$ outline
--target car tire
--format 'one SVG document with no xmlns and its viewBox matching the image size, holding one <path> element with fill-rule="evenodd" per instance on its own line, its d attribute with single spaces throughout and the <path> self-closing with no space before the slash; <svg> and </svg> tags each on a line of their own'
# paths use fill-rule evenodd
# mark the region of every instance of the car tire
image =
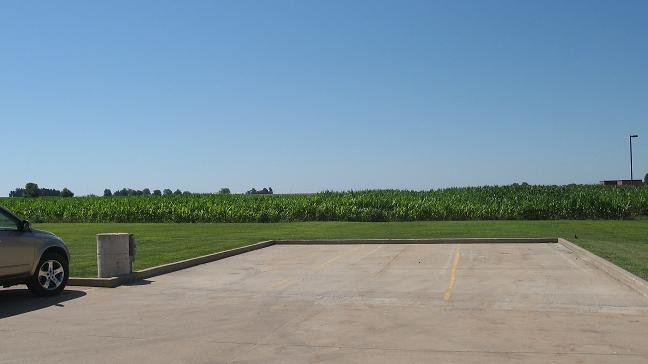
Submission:
<svg viewBox="0 0 648 364">
<path fill-rule="evenodd" d="M 32 277 L 26 282 L 27 286 L 32 293 L 39 296 L 50 296 L 59 294 L 65 287 L 67 283 L 69 275 L 69 269 L 68 262 L 65 256 L 55 252 L 46 252 L 41 258 Z"/>
</svg>

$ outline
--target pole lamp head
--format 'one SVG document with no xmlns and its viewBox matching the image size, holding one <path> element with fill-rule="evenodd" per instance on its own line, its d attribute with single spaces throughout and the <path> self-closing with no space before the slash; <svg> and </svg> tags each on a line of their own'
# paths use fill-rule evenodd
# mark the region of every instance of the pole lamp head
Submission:
<svg viewBox="0 0 648 364">
<path fill-rule="evenodd" d="M 634 134 L 636 135 L 630 135 L 630 138 L 638 138 L 638 135 Z"/>
</svg>

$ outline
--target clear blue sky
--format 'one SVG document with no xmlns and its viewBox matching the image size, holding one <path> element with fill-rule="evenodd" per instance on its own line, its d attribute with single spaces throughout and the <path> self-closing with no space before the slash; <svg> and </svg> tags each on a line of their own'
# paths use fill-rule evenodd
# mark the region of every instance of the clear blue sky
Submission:
<svg viewBox="0 0 648 364">
<path fill-rule="evenodd" d="M 237 192 L 271 185 L 277 192 L 308 192 L 332 189 L 397 188 L 415 189 L 522 182 L 537 184 L 593 183 L 605 178 L 629 178 L 628 133 L 641 134 L 635 145 L 635 177 L 648 173 L 648 1 L 294 1 L 15 1 L 0 3 L 0 126 L 4 165 L 0 180 L 0 196 L 30 181 L 52 188 L 68 187 L 78 194 L 101 193 L 104 188 L 166 188 L 210 192 L 226 186 Z"/>
</svg>

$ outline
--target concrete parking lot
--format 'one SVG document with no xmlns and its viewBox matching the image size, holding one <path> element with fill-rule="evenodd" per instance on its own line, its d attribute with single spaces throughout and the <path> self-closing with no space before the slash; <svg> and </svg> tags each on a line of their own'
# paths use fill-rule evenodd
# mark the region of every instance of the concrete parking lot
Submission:
<svg viewBox="0 0 648 364">
<path fill-rule="evenodd" d="M 216 363 L 221 362 L 261 363 L 346 362 L 389 363 L 421 362 L 458 363 L 591 363 L 648 363 L 648 298 L 579 259 L 561 244 L 528 244 L 278 245 L 113 289 L 70 287 L 64 295 L 51 299 L 33 298 L 21 287 L 0 290 L 0 362 L 11 363 L 62 361 L 67 363 L 160 362 Z"/>
</svg>

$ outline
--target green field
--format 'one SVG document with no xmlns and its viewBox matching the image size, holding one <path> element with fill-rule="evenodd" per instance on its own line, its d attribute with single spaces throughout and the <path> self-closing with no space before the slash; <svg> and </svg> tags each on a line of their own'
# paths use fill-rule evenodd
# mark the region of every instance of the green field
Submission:
<svg viewBox="0 0 648 364">
<path fill-rule="evenodd" d="M 595 219 L 623 219 L 648 216 L 648 186 L 616 187 L 591 185 L 542 186 L 513 185 L 503 186 L 452 188 L 427 191 L 376 190 L 352 192 L 326 192 L 309 195 L 222 195 L 212 194 L 157 196 L 47 198 L 0 198 L 0 204 L 33 222 L 102 223 L 116 222 L 123 223 L 158 223 L 169 222 L 182 223 L 336 221 L 360 221 L 364 222 L 397 221 L 497 220 Z"/>
<path fill-rule="evenodd" d="M 502 221 L 393 222 L 364 223 L 354 222 L 314 222 L 261 224 L 257 223 L 237 224 L 36 224 L 36 228 L 52 231 L 63 238 L 69 245 L 72 253 L 71 272 L 73 276 L 96 276 L 96 251 L 95 234 L 103 232 L 127 232 L 136 234 L 138 248 L 135 269 L 141 269 L 236 247 L 264 240 L 277 239 L 375 238 L 425 238 L 448 237 L 563 237 L 628 270 L 648 280 L 648 218 L 624 221 L 602 220 Z"/>
</svg>

